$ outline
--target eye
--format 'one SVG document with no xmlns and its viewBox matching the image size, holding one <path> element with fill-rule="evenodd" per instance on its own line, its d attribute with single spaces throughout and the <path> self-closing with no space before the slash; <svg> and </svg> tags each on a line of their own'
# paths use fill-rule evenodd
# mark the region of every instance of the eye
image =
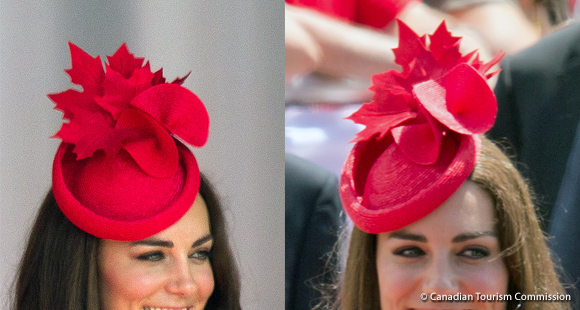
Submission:
<svg viewBox="0 0 580 310">
<path fill-rule="evenodd" d="M 161 260 L 165 257 L 163 253 L 159 251 L 155 251 L 155 252 L 146 253 L 141 255 L 137 257 L 137 259 L 143 261 L 147 261 L 156 262 Z"/>
<path fill-rule="evenodd" d="M 414 258 L 425 255 L 426 254 L 423 250 L 416 246 L 406 246 L 408 247 L 404 247 L 396 249 L 393 254 L 399 256 L 410 258 Z"/>
<path fill-rule="evenodd" d="M 193 259 L 202 262 L 206 261 L 210 258 L 211 252 L 212 251 L 205 249 L 201 249 L 203 250 L 198 250 L 193 253 L 188 257 L 191 259 Z"/>
<path fill-rule="evenodd" d="M 459 256 L 465 257 L 469 259 L 480 259 L 485 257 L 489 257 L 490 253 L 486 248 L 480 247 L 470 247 L 460 252 L 458 255 Z"/>
</svg>

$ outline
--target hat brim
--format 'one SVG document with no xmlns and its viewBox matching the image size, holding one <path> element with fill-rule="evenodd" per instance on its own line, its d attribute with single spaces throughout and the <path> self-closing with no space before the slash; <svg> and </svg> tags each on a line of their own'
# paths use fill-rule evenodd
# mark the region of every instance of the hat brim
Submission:
<svg viewBox="0 0 580 310">
<path fill-rule="evenodd" d="M 387 143 L 386 148 L 381 148 L 381 142 L 371 141 L 357 143 L 348 155 L 341 174 L 340 196 L 345 210 L 356 226 L 364 232 L 375 234 L 393 231 L 406 226 L 426 216 L 448 199 L 461 185 L 468 178 L 475 166 L 476 160 L 481 148 L 481 140 L 479 136 L 457 135 L 455 140 L 448 136 L 444 138 L 441 147 L 440 157 L 434 165 L 421 165 L 408 160 L 398 148 L 395 143 Z M 375 159 L 360 157 L 374 153 Z M 373 163 L 371 167 L 364 167 L 369 162 Z M 385 151 L 377 151 L 377 147 Z"/>
<path fill-rule="evenodd" d="M 99 238 L 126 241 L 133 241 L 147 238 L 167 228 L 179 220 L 189 209 L 193 204 L 198 192 L 200 184 L 200 172 L 195 157 L 182 143 L 176 142 L 179 155 L 179 164 L 183 170 L 184 177 L 179 185 L 181 189 L 176 195 L 170 199 L 170 203 L 162 207 L 153 214 L 148 214 L 144 217 L 138 217 L 127 220 L 112 217 L 98 213 L 81 203 L 73 194 L 65 181 L 65 175 L 70 175 L 72 171 L 66 171 L 76 169 L 84 163 L 75 162 L 75 156 L 72 152 L 74 145 L 62 143 L 57 151 L 53 165 L 53 194 L 59 207 L 67 218 L 75 225 L 84 231 Z M 139 213 L 139 206 L 128 206 L 134 208 L 134 213 Z"/>
</svg>

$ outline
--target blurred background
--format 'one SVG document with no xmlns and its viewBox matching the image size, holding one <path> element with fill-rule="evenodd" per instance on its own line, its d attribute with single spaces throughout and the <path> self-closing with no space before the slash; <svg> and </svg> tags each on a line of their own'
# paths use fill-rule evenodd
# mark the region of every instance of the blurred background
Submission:
<svg viewBox="0 0 580 310">
<path fill-rule="evenodd" d="M 0 203 L 0 309 L 8 309 L 8 294 L 28 233 L 40 204 L 51 185 L 52 160 L 60 140 L 48 139 L 60 129 L 62 113 L 55 111 L 46 94 L 63 91 L 73 86 L 64 70 L 71 67 L 67 42 L 71 41 L 93 56 L 111 56 L 124 41 L 131 52 L 150 61 L 153 70 L 163 67 L 165 77 L 170 80 L 192 72 L 184 85 L 203 99 L 211 119 L 209 142 L 203 149 L 194 151 L 201 169 L 214 184 L 224 202 L 234 250 L 241 270 L 242 286 L 242 306 L 247 309 L 283 309 L 284 289 L 283 209 L 284 193 L 284 144 L 282 140 L 284 119 L 283 44 L 283 4 L 276 1 L 58 1 L 4 1 L 0 2 Z"/>
</svg>

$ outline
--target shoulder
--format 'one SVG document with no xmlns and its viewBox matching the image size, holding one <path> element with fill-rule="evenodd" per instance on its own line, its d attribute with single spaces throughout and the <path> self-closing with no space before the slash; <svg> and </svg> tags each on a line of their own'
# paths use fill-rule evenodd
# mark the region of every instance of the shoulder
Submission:
<svg viewBox="0 0 580 310">
<path fill-rule="evenodd" d="M 337 176 L 325 169 L 315 164 L 296 156 L 287 154 L 285 157 L 285 197 L 286 221 L 291 217 L 306 218 L 311 214 L 315 212 L 327 212 L 336 213 L 341 208 L 338 188 L 339 188 L 338 180 Z"/>
<path fill-rule="evenodd" d="M 509 66 L 512 70 L 515 68 L 543 67 L 556 66 L 565 62 L 568 58 L 571 52 L 580 49 L 580 23 L 575 23 L 559 29 L 544 37 L 534 45 L 514 55 L 506 57 L 502 63 L 502 66 Z"/>
<path fill-rule="evenodd" d="M 317 165 L 302 158 L 289 154 L 285 154 L 285 171 L 286 191 L 288 191 L 288 187 L 292 188 L 311 189 L 319 189 L 325 186 L 327 183 L 338 179 L 331 172 Z"/>
</svg>

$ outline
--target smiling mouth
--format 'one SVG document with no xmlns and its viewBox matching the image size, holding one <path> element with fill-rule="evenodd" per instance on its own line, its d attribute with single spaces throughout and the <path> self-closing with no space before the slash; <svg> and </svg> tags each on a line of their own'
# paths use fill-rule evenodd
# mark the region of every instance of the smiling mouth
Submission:
<svg viewBox="0 0 580 310">
<path fill-rule="evenodd" d="M 144 309 L 142 310 L 193 310 L 193 307 L 151 307 L 146 306 L 142 308 Z"/>
</svg>

